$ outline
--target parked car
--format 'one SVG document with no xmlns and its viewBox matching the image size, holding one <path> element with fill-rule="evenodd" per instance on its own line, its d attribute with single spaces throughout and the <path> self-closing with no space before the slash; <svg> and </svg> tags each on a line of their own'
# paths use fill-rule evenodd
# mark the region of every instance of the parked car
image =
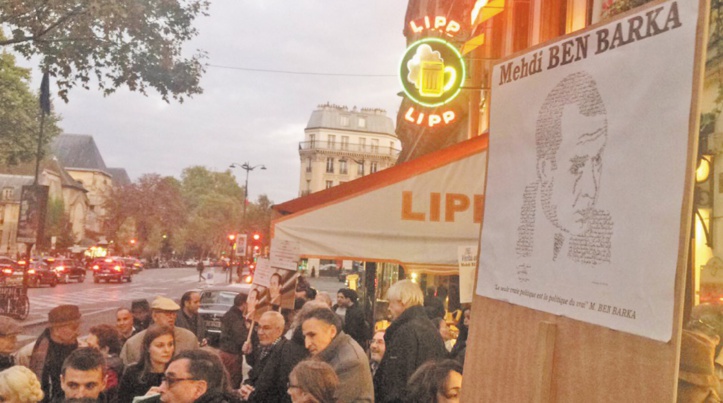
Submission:
<svg viewBox="0 0 723 403">
<path fill-rule="evenodd" d="M 138 259 L 134 258 L 121 258 L 128 267 L 131 267 L 133 273 L 136 274 L 142 271 L 144 267 L 142 262 Z"/>
<path fill-rule="evenodd" d="M 201 297 L 199 313 L 205 322 L 207 330 L 206 337 L 211 345 L 217 345 L 219 341 L 221 332 L 221 318 L 233 305 L 234 298 L 240 293 L 248 295 L 252 286 L 251 284 L 228 284 L 208 287 L 201 292 Z"/>
<path fill-rule="evenodd" d="M 132 282 L 132 268 L 128 267 L 122 259 L 114 258 L 107 258 L 105 259 L 97 259 L 93 262 L 92 266 L 94 282 L 98 283 L 102 280 L 108 282 L 114 280 L 120 283 L 124 280 L 128 282 Z"/>
<path fill-rule="evenodd" d="M 52 270 L 56 272 L 59 282 L 64 283 L 68 283 L 72 280 L 76 281 L 79 283 L 85 282 L 86 271 L 83 265 L 72 259 L 66 258 L 47 258 L 43 261 L 48 264 Z"/>
<path fill-rule="evenodd" d="M 16 261 L 8 257 L 0 256 L 0 284 L 5 283 L 6 279 L 11 278 L 15 271 L 22 270 L 21 266 L 18 265 Z"/>
<path fill-rule="evenodd" d="M 14 282 L 18 282 L 22 283 L 23 273 L 27 265 L 27 281 L 28 287 L 38 287 L 43 284 L 55 287 L 59 281 L 58 277 L 55 271 L 51 269 L 49 265 L 45 263 L 42 259 L 36 258 L 32 258 L 29 263 L 27 260 L 20 260 L 17 262 L 21 267 L 13 273 Z"/>
</svg>

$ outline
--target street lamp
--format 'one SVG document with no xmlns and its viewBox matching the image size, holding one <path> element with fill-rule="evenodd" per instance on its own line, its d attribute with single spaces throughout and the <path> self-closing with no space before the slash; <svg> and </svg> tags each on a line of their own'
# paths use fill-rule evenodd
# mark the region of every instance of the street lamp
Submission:
<svg viewBox="0 0 723 403">
<path fill-rule="evenodd" d="M 248 178 L 249 172 L 255 170 L 253 169 L 259 168 L 262 170 L 266 170 L 266 168 L 263 164 L 252 166 L 247 162 L 242 164 L 236 163 L 232 163 L 229 168 L 241 168 L 246 171 L 245 186 L 244 185 L 245 194 L 243 206 L 243 222 L 246 226 L 246 206 L 248 198 Z"/>
</svg>

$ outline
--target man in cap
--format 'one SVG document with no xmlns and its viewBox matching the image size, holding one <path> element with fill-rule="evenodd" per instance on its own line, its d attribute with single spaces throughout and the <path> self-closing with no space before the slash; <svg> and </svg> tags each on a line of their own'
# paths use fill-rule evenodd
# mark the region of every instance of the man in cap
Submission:
<svg viewBox="0 0 723 403">
<path fill-rule="evenodd" d="M 60 400 L 64 397 L 60 377 L 64 360 L 78 347 L 78 343 L 81 315 L 78 305 L 59 305 L 48 312 L 49 327 L 45 329 L 34 344 L 30 358 L 29 368 L 34 372 L 40 381 L 45 397 L 44 401 Z"/>
<path fill-rule="evenodd" d="M 182 351 L 198 349 L 198 338 L 189 330 L 174 326 L 180 306 L 172 300 L 168 298 L 159 296 L 152 302 L 151 306 L 153 323 L 171 328 L 174 332 L 174 337 L 175 347 L 174 354 L 178 354 Z M 126 366 L 139 361 L 141 353 L 141 346 L 146 330 L 144 330 L 128 339 L 122 349 L 120 356 L 123 362 Z"/>
<path fill-rule="evenodd" d="M 15 350 L 15 346 L 17 341 L 17 335 L 21 333 L 22 329 L 16 320 L 4 316 L 0 316 L 0 372 L 15 365 L 15 361 L 12 354 Z"/>
</svg>

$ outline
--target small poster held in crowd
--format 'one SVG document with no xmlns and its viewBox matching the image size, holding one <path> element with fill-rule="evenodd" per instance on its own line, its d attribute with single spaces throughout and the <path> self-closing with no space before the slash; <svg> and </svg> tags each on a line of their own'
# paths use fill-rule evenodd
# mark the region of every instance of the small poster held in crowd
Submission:
<svg viewBox="0 0 723 403">
<path fill-rule="evenodd" d="M 472 246 L 458 246 L 458 253 L 459 277 L 460 290 L 459 288 L 460 303 L 471 303 L 473 298 L 474 290 L 475 273 L 477 266 L 477 257 L 478 249 L 476 245 Z"/>
</svg>

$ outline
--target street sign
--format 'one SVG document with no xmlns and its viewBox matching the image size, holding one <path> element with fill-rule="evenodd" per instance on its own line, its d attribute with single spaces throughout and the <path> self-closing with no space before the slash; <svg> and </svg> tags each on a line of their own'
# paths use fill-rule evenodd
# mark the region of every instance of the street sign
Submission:
<svg viewBox="0 0 723 403">
<path fill-rule="evenodd" d="M 236 256 L 246 256 L 247 244 L 247 235 L 245 234 L 239 234 L 237 235 L 236 244 L 236 248 L 235 252 Z"/>
</svg>

